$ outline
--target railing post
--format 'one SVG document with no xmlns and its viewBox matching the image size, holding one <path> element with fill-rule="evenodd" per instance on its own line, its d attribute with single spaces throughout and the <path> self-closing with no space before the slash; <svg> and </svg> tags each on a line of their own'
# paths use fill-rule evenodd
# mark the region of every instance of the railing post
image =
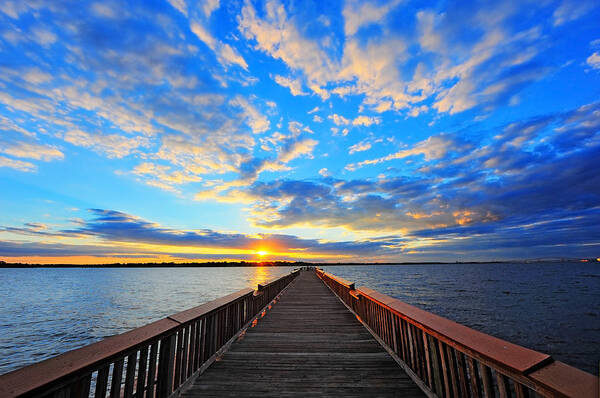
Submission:
<svg viewBox="0 0 600 398">
<path fill-rule="evenodd" d="M 160 343 L 160 352 L 158 369 L 157 392 L 157 398 L 167 398 L 171 393 L 173 384 L 174 362 L 176 338 L 176 333 L 162 339 Z"/>
</svg>

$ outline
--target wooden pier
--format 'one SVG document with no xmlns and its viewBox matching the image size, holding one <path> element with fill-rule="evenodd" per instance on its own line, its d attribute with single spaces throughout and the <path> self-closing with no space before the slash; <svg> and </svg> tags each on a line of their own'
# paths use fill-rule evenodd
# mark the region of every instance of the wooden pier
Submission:
<svg viewBox="0 0 600 398">
<path fill-rule="evenodd" d="M 323 397 L 341 395 L 345 397 L 426 397 L 422 390 L 417 386 L 356 318 L 331 292 L 313 272 L 304 272 L 294 282 L 272 309 L 241 337 L 220 360 L 216 362 L 183 393 L 182 397 L 236 397 L 247 396 L 274 397 Z"/>
<path fill-rule="evenodd" d="M 304 268 L 253 289 L 244 289 L 208 303 L 167 317 L 153 323 L 0 376 L 0 397 L 107 398 L 233 397 L 244 396 L 276 397 L 307 396 L 387 397 L 510 398 L 547 397 L 598 398 L 599 378 L 555 360 L 549 355 L 525 348 L 477 331 L 427 312 L 365 287 L 357 287 L 352 283 L 315 268 Z"/>
</svg>

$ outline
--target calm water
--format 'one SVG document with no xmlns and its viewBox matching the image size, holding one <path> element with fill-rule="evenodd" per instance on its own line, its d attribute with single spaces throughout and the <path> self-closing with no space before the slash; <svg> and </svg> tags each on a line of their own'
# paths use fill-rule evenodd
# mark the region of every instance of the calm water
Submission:
<svg viewBox="0 0 600 398">
<path fill-rule="evenodd" d="M 424 309 L 493 335 L 552 355 L 556 358 L 590 372 L 597 373 L 600 356 L 600 264 L 479 264 L 371 266 L 347 266 L 323 267 L 330 272 L 395 297 Z M 291 271 L 292 267 L 252 268 L 238 268 L 116 269 L 0 269 L 0 374 L 136 327 L 240 289 L 251 286 Z"/>
</svg>

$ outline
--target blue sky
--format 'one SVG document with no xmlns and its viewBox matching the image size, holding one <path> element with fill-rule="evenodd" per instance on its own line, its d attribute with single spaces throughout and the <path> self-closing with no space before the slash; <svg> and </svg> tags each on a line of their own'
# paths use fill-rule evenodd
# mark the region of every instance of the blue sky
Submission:
<svg viewBox="0 0 600 398">
<path fill-rule="evenodd" d="M 391 1 L 180 1 L 2 1 L 0 5 L 0 257 L 6 261 L 55 262 L 173 261 L 224 259 L 269 259 L 327 261 L 432 261 L 485 260 L 549 257 L 600 257 L 600 9 L 594 1 L 447 2 Z"/>
</svg>

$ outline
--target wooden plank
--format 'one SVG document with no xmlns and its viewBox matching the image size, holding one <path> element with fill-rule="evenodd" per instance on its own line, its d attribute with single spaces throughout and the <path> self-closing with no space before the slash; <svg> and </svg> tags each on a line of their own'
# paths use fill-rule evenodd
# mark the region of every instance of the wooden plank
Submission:
<svg viewBox="0 0 600 398">
<path fill-rule="evenodd" d="M 450 372 L 450 381 L 452 388 L 453 397 L 459 398 L 459 385 L 458 374 L 456 368 L 456 360 L 453 347 L 446 345 L 446 351 L 448 360 L 448 364 Z"/>
<path fill-rule="evenodd" d="M 181 378 L 182 360 L 181 362 L 182 357 L 183 345 L 183 328 L 177 332 L 177 337 L 176 348 L 174 354 L 175 365 L 174 366 L 174 381 L 173 388 L 178 388 Z"/>
<path fill-rule="evenodd" d="M 460 388 L 463 397 L 470 397 L 467 380 L 464 357 L 462 353 L 458 351 L 455 351 L 456 358 L 457 362 L 457 369 L 459 378 Z"/>
<path fill-rule="evenodd" d="M 94 398 L 105 398 L 106 396 L 108 383 L 108 379 L 110 367 L 108 364 L 98 371 L 96 380 L 96 384 Z"/>
<path fill-rule="evenodd" d="M 447 355 L 444 343 L 438 339 L 437 341 L 440 357 L 441 369 L 443 378 L 444 386 L 444 397 L 451 397 L 450 382 L 449 375 L 448 362 Z"/>
<path fill-rule="evenodd" d="M 472 397 L 480 398 L 480 393 L 477 369 L 473 359 L 469 356 L 467 356 L 467 361 L 469 373 L 469 377 L 471 388 L 472 393 Z"/>
<path fill-rule="evenodd" d="M 121 394 L 121 385 L 124 359 L 120 359 L 114 363 L 113 367 L 111 384 L 110 393 L 110 398 L 119 398 Z"/>
<path fill-rule="evenodd" d="M 427 385 L 433 390 L 432 364 L 430 353 L 430 350 L 428 336 L 426 333 L 422 333 L 423 342 L 424 346 L 425 360 L 426 373 L 427 377 L 423 378 Z"/>
<path fill-rule="evenodd" d="M 173 381 L 174 365 L 175 353 L 176 335 L 174 334 L 165 338 L 160 341 L 160 349 L 157 380 L 157 392 L 156 394 L 158 398 L 165 398 L 169 396 L 173 390 Z"/>
<path fill-rule="evenodd" d="M 76 382 L 75 382 L 71 389 L 70 398 L 89 398 L 90 389 L 91 385 L 91 373 L 81 378 Z"/>
<path fill-rule="evenodd" d="M 139 367 L 138 372 L 136 388 L 136 398 L 144 398 L 145 389 L 145 385 L 147 378 L 147 374 L 146 376 L 147 371 L 148 353 L 148 347 L 143 347 L 140 351 Z"/>
<path fill-rule="evenodd" d="M 491 371 L 489 367 L 485 365 L 480 363 L 480 372 L 482 380 L 483 390 L 485 398 L 494 398 L 494 389 L 493 387 Z"/>
<path fill-rule="evenodd" d="M 135 378 L 136 367 L 137 357 L 137 352 L 130 354 L 127 358 L 127 363 L 125 383 L 124 390 L 124 398 L 128 398 L 132 397 Z"/>
<path fill-rule="evenodd" d="M 528 375 L 533 382 L 538 383 L 539 388 L 548 393 L 573 397 L 590 398 L 596 398 L 600 397 L 599 386 L 599 381 L 597 377 L 588 373 L 557 361 Z"/>
<path fill-rule="evenodd" d="M 232 302 L 232 301 L 241 299 L 254 293 L 254 290 L 250 288 L 245 288 L 231 294 L 201 305 L 169 316 L 169 318 L 181 323 L 185 323 L 189 322 L 218 310 Z"/>
<path fill-rule="evenodd" d="M 510 386 L 508 380 L 508 378 L 504 375 L 498 372 L 496 372 L 496 377 L 500 398 L 510 398 L 511 394 Z"/>
<path fill-rule="evenodd" d="M 157 368 L 158 346 L 158 342 L 152 344 L 150 350 L 150 354 L 148 376 L 148 389 L 146 393 L 148 398 L 154 398 L 156 394 L 157 374 Z"/>
<path fill-rule="evenodd" d="M 443 397 L 442 383 L 442 379 L 440 367 L 439 356 L 437 350 L 437 346 L 435 343 L 435 338 L 428 336 L 430 340 L 430 344 L 429 344 L 431 351 L 431 360 L 433 368 L 433 373 L 435 389 L 436 394 Z M 426 335 L 426 333 L 423 334 Z"/>
</svg>

